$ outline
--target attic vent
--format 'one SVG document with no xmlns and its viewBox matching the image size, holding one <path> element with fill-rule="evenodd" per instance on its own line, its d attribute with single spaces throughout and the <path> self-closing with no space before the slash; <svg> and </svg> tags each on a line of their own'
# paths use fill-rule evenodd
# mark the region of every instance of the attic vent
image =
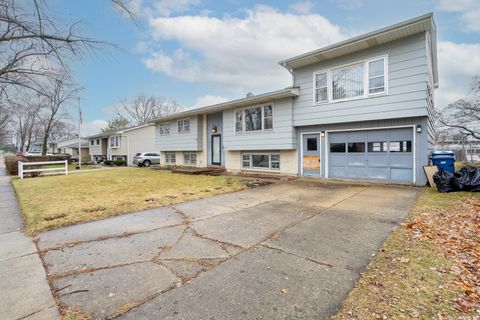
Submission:
<svg viewBox="0 0 480 320">
<path fill-rule="evenodd" d="M 247 98 L 254 96 L 254 94 L 250 92 L 249 91 L 246 95 Z"/>
</svg>

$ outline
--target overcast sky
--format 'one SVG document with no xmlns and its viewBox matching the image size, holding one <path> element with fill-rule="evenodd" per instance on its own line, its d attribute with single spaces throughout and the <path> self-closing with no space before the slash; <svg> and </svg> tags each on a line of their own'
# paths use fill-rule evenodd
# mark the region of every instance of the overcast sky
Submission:
<svg viewBox="0 0 480 320">
<path fill-rule="evenodd" d="M 107 54 L 86 58 L 76 63 L 74 70 L 79 84 L 84 87 L 81 100 L 84 116 L 84 134 L 96 133 L 111 116 L 112 107 L 120 100 L 131 98 L 141 92 L 176 100 L 186 108 L 202 106 L 242 97 L 249 91 L 256 94 L 289 86 L 291 82 L 290 74 L 276 63 L 280 60 L 433 11 L 437 27 L 440 86 L 435 93 L 436 107 L 442 107 L 464 95 L 473 76 L 480 75 L 480 0 L 406 0 L 402 1 L 336 0 L 313 1 L 185 0 L 130 0 L 139 20 L 135 23 L 110 6 L 110 1 L 90 0 L 75 1 L 51 0 L 52 8 L 65 24 L 80 21 L 83 34 L 91 38 L 108 41 L 116 45 L 119 49 L 109 49 Z"/>
</svg>

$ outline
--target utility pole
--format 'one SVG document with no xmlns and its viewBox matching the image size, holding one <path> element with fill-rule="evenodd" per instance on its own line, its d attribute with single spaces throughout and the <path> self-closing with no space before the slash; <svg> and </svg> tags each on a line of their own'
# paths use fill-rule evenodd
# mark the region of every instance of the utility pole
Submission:
<svg viewBox="0 0 480 320">
<path fill-rule="evenodd" d="M 81 169 L 81 131 L 82 119 L 82 115 L 80 103 L 80 97 L 78 97 L 78 105 L 79 115 L 78 134 L 78 161 L 76 169 Z"/>
</svg>

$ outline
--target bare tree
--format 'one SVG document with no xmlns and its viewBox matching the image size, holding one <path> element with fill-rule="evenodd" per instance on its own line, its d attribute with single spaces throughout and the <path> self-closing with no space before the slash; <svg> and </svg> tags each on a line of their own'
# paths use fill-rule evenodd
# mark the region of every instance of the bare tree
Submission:
<svg viewBox="0 0 480 320">
<path fill-rule="evenodd" d="M 149 96 L 141 93 L 131 100 L 125 100 L 119 103 L 121 104 L 114 109 L 117 117 L 127 120 L 129 124 L 135 126 L 144 124 L 153 119 L 163 117 L 177 112 L 181 110 L 180 106 L 175 100 L 169 101 L 153 95 Z"/>
<path fill-rule="evenodd" d="M 439 115 L 440 122 L 446 126 L 456 129 L 465 135 L 480 139 L 480 76 L 477 76 L 472 79 L 472 84 L 466 96 L 462 99 L 448 105 Z"/>
<path fill-rule="evenodd" d="M 20 151 L 24 151 L 29 150 L 35 139 L 41 133 L 37 116 L 41 107 L 40 101 L 37 96 L 32 94 L 31 95 L 27 95 L 22 98 L 18 98 L 14 101 L 11 102 L 10 108 L 11 122 L 10 124 L 17 139 L 17 143 Z"/>
<path fill-rule="evenodd" d="M 8 125 L 10 118 L 10 114 L 8 111 L 6 106 L 0 104 L 0 141 L 3 141 L 6 137 L 8 133 Z"/>
<path fill-rule="evenodd" d="M 71 83 L 68 82 L 68 78 L 65 75 L 61 78 L 52 80 L 48 88 L 44 89 L 42 95 L 42 105 L 38 114 L 38 118 L 43 131 L 42 151 L 42 155 L 46 154 L 48 145 L 48 141 L 51 137 L 52 131 L 61 123 L 68 118 L 68 114 L 65 108 L 68 103 L 77 96 L 79 89 L 74 87 Z"/>
</svg>

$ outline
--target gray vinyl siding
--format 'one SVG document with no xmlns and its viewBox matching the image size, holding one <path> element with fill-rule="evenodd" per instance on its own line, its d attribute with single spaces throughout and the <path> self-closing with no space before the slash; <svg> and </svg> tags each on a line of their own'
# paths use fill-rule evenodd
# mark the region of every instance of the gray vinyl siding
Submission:
<svg viewBox="0 0 480 320">
<path fill-rule="evenodd" d="M 428 116 L 427 105 L 427 83 L 430 77 L 428 70 L 426 40 L 426 34 L 422 33 L 410 37 L 349 55 L 293 70 L 295 77 L 295 86 L 300 86 L 300 96 L 293 101 L 293 120 L 295 126 L 349 122 L 376 120 L 398 118 Z M 313 73 L 319 71 L 380 56 L 388 55 L 388 94 L 354 100 L 315 105 L 313 101 Z"/>
<path fill-rule="evenodd" d="M 157 151 L 202 151 L 202 116 L 198 114 L 197 116 L 185 117 L 167 121 L 166 122 L 170 123 L 170 134 L 166 135 L 160 135 L 159 126 L 161 122 L 157 122 L 155 128 L 155 143 Z M 177 121 L 184 119 L 190 119 L 190 132 L 179 134 Z"/>
<path fill-rule="evenodd" d="M 388 128 L 393 127 L 408 126 L 412 128 L 412 129 L 418 125 L 422 125 L 422 133 L 414 132 L 415 140 L 415 157 L 416 185 L 426 185 L 426 178 L 422 167 L 428 164 L 429 148 L 427 125 L 428 121 L 426 116 L 423 117 L 403 118 L 372 121 L 345 123 L 297 127 L 298 139 L 300 139 L 302 133 L 343 130 L 360 129 Z M 326 169 L 326 163 L 325 159 L 327 154 L 326 143 L 325 145 L 326 137 L 321 137 L 321 167 L 322 177 L 325 177 Z M 300 172 L 302 152 L 298 152 L 298 166 Z"/>
<path fill-rule="evenodd" d="M 226 150 L 248 150 L 252 151 L 259 150 L 274 150 L 295 149 L 297 144 L 295 131 L 292 120 L 292 98 L 284 99 L 273 101 L 273 130 L 260 132 L 235 133 L 234 128 L 234 112 L 236 109 L 225 110 L 223 113 L 223 145 Z"/>
</svg>

